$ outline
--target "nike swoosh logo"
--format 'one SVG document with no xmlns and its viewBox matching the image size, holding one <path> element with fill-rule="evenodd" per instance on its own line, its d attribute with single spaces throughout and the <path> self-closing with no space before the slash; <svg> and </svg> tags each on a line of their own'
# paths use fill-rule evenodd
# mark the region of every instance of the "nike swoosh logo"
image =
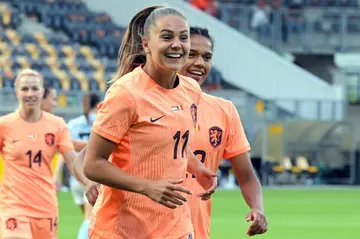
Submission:
<svg viewBox="0 0 360 239">
<path fill-rule="evenodd" d="M 151 116 L 150 121 L 153 123 L 157 121 L 166 115 L 163 115 L 159 117 L 154 119 L 153 119 Z"/>
<path fill-rule="evenodd" d="M 19 140 L 12 140 L 12 143 L 15 143 L 21 141 Z"/>
</svg>

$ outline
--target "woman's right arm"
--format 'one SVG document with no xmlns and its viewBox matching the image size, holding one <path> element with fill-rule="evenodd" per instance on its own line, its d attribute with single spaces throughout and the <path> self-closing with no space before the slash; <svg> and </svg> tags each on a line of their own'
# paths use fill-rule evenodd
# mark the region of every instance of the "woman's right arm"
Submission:
<svg viewBox="0 0 360 239">
<path fill-rule="evenodd" d="M 145 190 L 147 183 L 146 181 L 133 176 L 125 172 L 115 165 L 108 161 L 108 159 L 115 148 L 116 148 L 117 144 L 109 140 L 104 138 L 96 133 L 97 132 L 92 131 L 86 150 L 84 164 L 84 172 L 86 177 L 93 181 L 118 189 L 142 194 L 145 194 Z"/>
<path fill-rule="evenodd" d="M 175 209 L 188 200 L 178 192 L 182 192 L 187 194 L 191 194 L 190 190 L 177 184 L 182 184 L 183 179 L 166 180 L 158 181 L 151 181 L 138 178 L 125 172 L 115 165 L 108 161 L 108 159 L 115 148 L 117 144 L 104 138 L 93 131 L 91 134 L 89 142 L 86 148 L 85 158 L 83 167 L 85 176 L 91 180 L 110 187 L 131 192 L 142 194 L 148 197 L 152 200 L 169 208 Z"/>
<path fill-rule="evenodd" d="M 101 184 L 106 185 L 121 190 L 142 194 L 159 203 L 171 208 L 176 208 L 176 205 L 182 205 L 182 201 L 187 201 L 184 197 L 176 191 L 179 191 L 190 194 L 189 190 L 177 184 L 181 183 L 182 179 L 172 180 L 152 181 L 141 179 L 127 173 L 120 168 L 108 161 L 110 156 L 129 129 L 131 125 L 135 123 L 138 116 L 136 110 L 136 105 L 135 100 L 128 90 L 119 85 L 114 84 L 110 87 L 106 95 L 104 102 L 100 103 L 96 119 L 93 125 L 93 129 L 87 146 L 83 168 L 85 176 L 91 180 Z"/>
</svg>

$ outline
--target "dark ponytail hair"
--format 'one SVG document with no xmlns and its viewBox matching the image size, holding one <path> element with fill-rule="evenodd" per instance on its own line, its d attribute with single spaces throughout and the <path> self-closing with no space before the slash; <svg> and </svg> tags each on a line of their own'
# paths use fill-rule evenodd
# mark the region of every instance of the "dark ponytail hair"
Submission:
<svg viewBox="0 0 360 239">
<path fill-rule="evenodd" d="M 150 6 L 139 11 L 131 20 L 127 28 L 122 40 L 120 48 L 118 54 L 118 68 L 116 76 L 109 83 L 113 83 L 119 79 L 124 75 L 130 72 L 135 68 L 140 65 L 146 63 L 146 55 L 143 48 L 142 43 L 142 39 L 148 36 L 150 28 L 154 26 L 158 18 L 170 15 L 174 15 L 179 16 L 186 20 L 185 16 L 180 12 L 173 8 L 162 6 Z"/>
</svg>

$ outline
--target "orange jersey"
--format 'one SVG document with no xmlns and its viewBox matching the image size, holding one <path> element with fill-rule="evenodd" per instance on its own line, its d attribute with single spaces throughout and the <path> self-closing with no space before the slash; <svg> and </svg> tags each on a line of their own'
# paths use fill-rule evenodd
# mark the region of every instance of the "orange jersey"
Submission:
<svg viewBox="0 0 360 239">
<path fill-rule="evenodd" d="M 193 79 L 179 76 L 179 85 L 173 89 L 163 89 L 144 72 L 140 66 L 132 72 L 124 76 L 110 87 L 103 102 L 99 105 L 99 109 L 93 130 L 100 135 L 118 144 L 109 160 L 124 171 L 139 178 L 150 180 L 160 180 L 178 178 L 183 178 L 187 168 L 187 158 L 186 147 L 190 142 L 194 132 L 194 125 L 191 115 L 191 110 L 200 101 L 201 89 Z M 92 219 L 90 223 L 90 238 L 106 238 L 173 239 L 185 236 L 193 231 L 188 204 L 186 204 L 176 209 L 169 209 L 139 194 L 119 190 L 106 186 L 101 186 L 100 193 L 93 210 Z"/>
<path fill-rule="evenodd" d="M 0 191 L 0 214 L 9 215 L 7 214 L 36 218 L 45 218 L 52 217 L 57 214 L 57 202 L 56 191 L 54 187 L 52 171 L 52 161 L 57 149 L 61 154 L 73 148 L 70 133 L 66 126 L 65 121 L 61 118 L 45 112 L 43 112 L 40 120 L 35 123 L 30 123 L 23 120 L 17 111 L 4 116 L 0 117 L 0 150 L 4 163 L 4 168 L 3 182 Z"/>
<path fill-rule="evenodd" d="M 198 107 L 197 122 L 197 130 L 195 133 L 194 138 L 190 146 L 194 153 L 204 164 L 211 171 L 216 172 L 222 159 L 228 159 L 249 151 L 250 147 L 242 126 L 239 115 L 234 105 L 229 101 L 203 93 Z M 185 181 L 185 185 L 193 191 L 193 195 L 189 197 L 189 201 L 191 209 L 191 214 L 194 227 L 195 238 L 207 239 L 210 238 L 210 218 L 212 206 L 211 200 L 205 201 L 200 200 L 196 195 L 205 191 L 197 182 L 193 175 L 188 174 Z"/>
</svg>

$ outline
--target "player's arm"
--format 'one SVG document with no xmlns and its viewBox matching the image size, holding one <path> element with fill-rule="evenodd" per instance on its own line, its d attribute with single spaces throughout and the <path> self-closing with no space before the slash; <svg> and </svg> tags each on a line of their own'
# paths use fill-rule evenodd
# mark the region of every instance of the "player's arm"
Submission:
<svg viewBox="0 0 360 239">
<path fill-rule="evenodd" d="M 144 194 L 145 186 L 147 184 L 146 180 L 143 180 L 128 174 L 110 162 L 108 160 L 111 154 L 115 150 L 117 143 L 111 141 L 101 136 L 93 131 L 91 134 L 90 139 L 86 148 L 85 158 L 84 163 L 84 173 L 89 179 L 108 186 L 122 190 L 138 193 Z"/>
<path fill-rule="evenodd" d="M 76 152 L 75 152 L 73 143 L 71 138 L 71 134 L 69 129 L 65 122 L 65 121 L 62 120 L 61 124 L 61 128 L 59 134 L 59 139 L 58 144 L 57 146 L 59 151 L 62 155 L 65 163 L 69 171 L 83 186 L 87 185 L 89 181 L 85 176 L 83 173 L 82 168 L 77 168 L 81 166 L 77 164 L 75 164 L 76 158 Z"/>
<path fill-rule="evenodd" d="M 138 117 L 135 100 L 128 90 L 119 85 L 112 85 L 108 91 L 103 102 L 99 104 L 98 111 L 86 150 L 83 168 L 85 174 L 89 179 L 99 183 L 105 185 L 121 190 L 142 194 L 159 203 L 170 208 L 175 208 L 179 205 L 182 205 L 186 198 L 176 191 L 178 191 L 190 194 L 189 190 L 179 185 L 174 185 L 181 183 L 183 180 L 173 180 L 151 181 L 138 178 L 129 174 L 109 161 L 108 160 L 110 156 L 122 139 L 128 132 L 132 124 L 135 123 Z"/>
<path fill-rule="evenodd" d="M 71 174 L 84 186 L 86 186 L 89 182 L 89 181 L 85 176 L 83 172 L 82 168 L 80 164 L 76 164 L 76 154 L 75 150 L 71 149 L 63 153 L 63 155 L 64 161 Z"/>
<path fill-rule="evenodd" d="M 262 189 L 261 185 L 252 166 L 248 152 L 250 151 L 250 145 L 245 134 L 244 128 L 243 128 L 240 117 L 234 105 L 230 104 L 227 112 L 227 129 L 230 131 L 227 139 L 223 157 L 230 159 L 230 162 L 233 168 L 234 173 L 240 186 L 244 199 L 251 209 L 246 218 L 247 221 L 253 221 L 246 233 L 250 236 L 264 233 L 267 229 L 267 224 L 264 212 L 264 207 Z"/>
<path fill-rule="evenodd" d="M 87 145 L 87 141 L 79 140 L 73 140 L 72 143 L 73 141 L 75 151 L 78 152 L 82 151 L 86 146 Z"/>
<path fill-rule="evenodd" d="M 264 213 L 264 205 L 263 201 L 262 188 L 260 183 L 252 166 L 250 158 L 248 152 L 241 154 L 231 158 L 230 160 L 233 170 L 241 189 L 244 198 L 249 207 L 254 210 L 258 210 Z"/>
</svg>

